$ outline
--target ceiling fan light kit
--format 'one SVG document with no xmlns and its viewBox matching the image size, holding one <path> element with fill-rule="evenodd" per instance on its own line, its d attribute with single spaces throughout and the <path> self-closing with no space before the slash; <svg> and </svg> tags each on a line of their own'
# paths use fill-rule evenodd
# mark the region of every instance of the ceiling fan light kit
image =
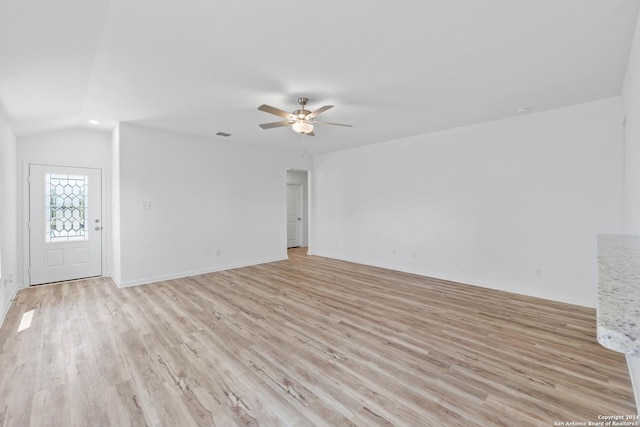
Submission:
<svg viewBox="0 0 640 427">
<path fill-rule="evenodd" d="M 282 117 L 288 120 L 261 124 L 259 126 L 264 129 L 268 129 L 285 126 L 291 126 L 292 130 L 298 133 L 313 136 L 314 124 L 324 124 L 351 127 L 350 125 L 336 123 L 320 122 L 313 120 L 316 116 L 333 107 L 332 105 L 324 106 L 312 112 L 305 109 L 308 98 L 304 97 L 299 97 L 298 102 L 302 108 L 291 113 L 264 104 L 257 108 L 262 111 Z"/>
<path fill-rule="evenodd" d="M 292 130 L 296 132 L 305 134 L 309 133 L 313 131 L 313 125 L 303 120 L 297 120 L 292 126 Z"/>
</svg>

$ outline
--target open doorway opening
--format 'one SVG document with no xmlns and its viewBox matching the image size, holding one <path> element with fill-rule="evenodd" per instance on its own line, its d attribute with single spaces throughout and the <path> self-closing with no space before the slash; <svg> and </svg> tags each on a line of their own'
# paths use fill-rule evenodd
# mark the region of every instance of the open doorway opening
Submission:
<svg viewBox="0 0 640 427">
<path fill-rule="evenodd" d="M 287 169 L 287 249 L 298 247 L 307 248 L 309 236 L 308 230 L 309 216 L 308 198 L 309 192 L 308 185 L 309 181 L 308 176 L 308 171 L 291 169 Z"/>
</svg>

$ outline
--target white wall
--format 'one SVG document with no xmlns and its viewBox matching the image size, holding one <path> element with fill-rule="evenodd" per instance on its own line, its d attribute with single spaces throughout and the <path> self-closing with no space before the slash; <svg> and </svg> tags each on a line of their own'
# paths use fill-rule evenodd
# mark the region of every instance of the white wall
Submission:
<svg viewBox="0 0 640 427">
<path fill-rule="evenodd" d="M 287 173 L 287 184 L 298 184 L 302 186 L 302 197 L 303 201 L 302 214 L 302 238 L 301 247 L 308 247 L 308 239 L 309 211 L 308 178 L 307 171 L 289 170 Z"/>
<path fill-rule="evenodd" d="M 596 306 L 596 233 L 619 232 L 621 225 L 622 102 L 619 96 L 592 103 L 496 121 L 319 156 L 314 158 L 314 242 L 316 254 L 387 267 L 456 281 L 589 306 Z"/>
<path fill-rule="evenodd" d="M 625 194 L 624 224 L 626 234 L 640 234 L 640 16 L 639 16 L 632 45 L 622 93 L 626 118 L 625 147 L 625 180 L 624 184 Z"/>
<path fill-rule="evenodd" d="M 231 139 L 226 140 L 201 137 L 121 123 L 119 131 L 120 226 L 121 286 L 143 283 L 286 258 L 286 168 L 310 169 L 312 161 L 309 157 L 303 158 L 297 153 L 267 149 L 236 143 Z M 142 209 L 143 203 L 150 203 L 150 209 Z"/>
<path fill-rule="evenodd" d="M 19 282 L 18 278 L 16 218 L 16 138 L 4 118 L 0 115 L 0 326 L 10 305 L 10 301 L 17 290 Z"/>
<path fill-rule="evenodd" d="M 109 241 L 110 235 L 111 212 L 108 208 L 111 204 L 111 141 L 109 133 L 82 129 L 73 129 L 28 136 L 19 138 L 17 144 L 17 192 L 19 200 L 18 207 L 18 249 L 19 277 L 22 283 L 26 283 L 25 272 L 28 262 L 26 218 L 28 218 L 28 198 L 26 182 L 28 174 L 28 163 L 35 163 L 81 167 L 102 168 L 103 220 L 103 226 L 105 230 L 105 239 L 103 243 L 103 274 L 109 274 L 110 268 L 109 249 L 111 245 Z"/>
</svg>

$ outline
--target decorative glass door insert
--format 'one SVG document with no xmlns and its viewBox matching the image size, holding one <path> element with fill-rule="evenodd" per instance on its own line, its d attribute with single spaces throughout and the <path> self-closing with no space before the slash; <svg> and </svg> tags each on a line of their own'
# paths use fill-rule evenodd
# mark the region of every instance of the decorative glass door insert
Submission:
<svg viewBox="0 0 640 427">
<path fill-rule="evenodd" d="M 88 236 L 86 228 L 89 223 L 88 200 L 88 176 L 76 175 L 68 175 L 48 173 L 45 176 L 45 242 L 58 242 L 74 240 L 87 240 Z"/>
</svg>

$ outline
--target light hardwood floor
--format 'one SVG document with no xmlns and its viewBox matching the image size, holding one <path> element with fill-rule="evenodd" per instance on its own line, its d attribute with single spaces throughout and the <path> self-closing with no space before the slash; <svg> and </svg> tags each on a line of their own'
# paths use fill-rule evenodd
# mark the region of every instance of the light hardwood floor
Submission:
<svg viewBox="0 0 640 427">
<path fill-rule="evenodd" d="M 290 251 L 290 260 L 119 290 L 109 279 L 88 280 L 20 290 L 0 332 L 0 426 L 162 425 L 167 426 L 430 426 L 553 425 L 554 421 L 597 421 L 598 415 L 634 414 L 635 408 L 623 355 L 602 348 L 595 339 L 595 310 L 307 255 L 300 249 Z M 23 313 L 33 310 L 33 320 L 29 328 L 17 332 Z"/>
</svg>

